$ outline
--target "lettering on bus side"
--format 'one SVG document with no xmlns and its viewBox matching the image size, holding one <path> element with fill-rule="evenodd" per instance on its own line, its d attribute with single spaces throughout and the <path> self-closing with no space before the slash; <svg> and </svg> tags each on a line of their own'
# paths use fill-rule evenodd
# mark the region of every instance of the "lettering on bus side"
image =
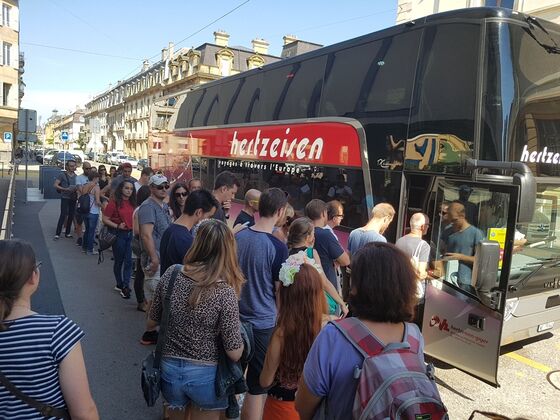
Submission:
<svg viewBox="0 0 560 420">
<path fill-rule="evenodd" d="M 528 147 L 529 146 L 525 145 L 521 155 L 520 161 L 523 162 L 535 163 L 556 164 L 560 164 L 560 153 L 555 153 L 548 150 L 548 147 L 544 147 L 542 151 L 529 151 Z"/>
<path fill-rule="evenodd" d="M 304 137 L 300 139 L 297 138 L 289 139 L 290 128 L 286 128 L 285 132 L 286 138 L 278 138 L 261 137 L 261 130 L 258 129 L 254 138 L 238 138 L 238 130 L 234 131 L 230 149 L 230 156 L 252 156 L 266 158 L 279 158 L 286 159 L 294 157 L 299 160 L 313 160 L 320 161 L 323 151 L 324 141 L 322 137 L 317 137 L 312 141 L 308 138 Z"/>
</svg>

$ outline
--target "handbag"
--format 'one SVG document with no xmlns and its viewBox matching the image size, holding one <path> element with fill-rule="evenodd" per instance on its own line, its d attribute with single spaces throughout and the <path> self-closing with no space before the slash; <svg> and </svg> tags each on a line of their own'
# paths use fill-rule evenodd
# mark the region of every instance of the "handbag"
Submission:
<svg viewBox="0 0 560 420">
<path fill-rule="evenodd" d="M 166 340 L 166 336 L 170 313 L 171 297 L 175 281 L 182 266 L 178 264 L 174 267 L 167 289 L 163 305 L 163 310 L 159 333 L 155 351 L 149 353 L 142 363 L 141 380 L 141 385 L 145 401 L 149 407 L 153 407 L 160 395 L 161 385 L 161 372 L 160 365 L 162 354 L 163 346 Z"/>
<path fill-rule="evenodd" d="M 58 419 L 69 420 L 71 419 L 68 409 L 62 408 L 58 408 L 41 402 L 23 393 L 0 371 L 0 383 L 14 396 L 31 407 L 37 410 L 43 417 L 47 418 L 54 417 Z"/>
<path fill-rule="evenodd" d="M 98 234 L 98 252 L 99 250 L 98 264 L 104 261 L 103 252 L 112 246 L 116 242 L 117 238 L 117 229 L 113 228 L 110 228 L 106 225 L 104 223 Z M 116 208 L 119 218 L 121 217 L 117 206 Z"/>
</svg>

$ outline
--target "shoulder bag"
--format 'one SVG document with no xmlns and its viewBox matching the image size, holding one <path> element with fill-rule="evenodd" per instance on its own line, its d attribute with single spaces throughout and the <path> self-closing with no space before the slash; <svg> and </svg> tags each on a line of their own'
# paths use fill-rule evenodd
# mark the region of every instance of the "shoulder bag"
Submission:
<svg viewBox="0 0 560 420">
<path fill-rule="evenodd" d="M 98 259 L 98 264 L 104 261 L 103 252 L 112 246 L 116 242 L 117 238 L 117 233 L 113 232 L 116 230 L 114 228 L 110 228 L 106 225 L 104 223 L 98 234 L 98 250 L 99 254 Z M 121 218 L 120 214 L 118 210 L 118 206 L 115 202 L 115 207 L 120 220 Z"/>
<path fill-rule="evenodd" d="M 41 402 L 23 393 L 0 371 L 0 382 L 11 394 L 24 403 L 37 410 L 40 414 L 46 418 L 54 417 L 58 419 L 69 420 L 71 419 L 68 409 L 62 408 L 58 408 Z"/>
<path fill-rule="evenodd" d="M 142 389 L 146 403 L 149 407 L 153 407 L 159 397 L 161 386 L 161 372 L 160 365 L 163 347 L 165 343 L 170 314 L 171 297 L 175 281 L 182 266 L 178 264 L 174 267 L 167 289 L 163 305 L 163 310 L 159 333 L 155 351 L 152 352 L 142 361 L 141 382 Z"/>
<path fill-rule="evenodd" d="M 70 193 L 70 197 L 69 198 L 74 200 L 75 201 L 76 201 L 78 197 L 76 189 Z M 71 186 L 70 179 L 67 172 L 65 171 L 64 173 L 67 180 L 68 185 L 68 189 Z"/>
</svg>

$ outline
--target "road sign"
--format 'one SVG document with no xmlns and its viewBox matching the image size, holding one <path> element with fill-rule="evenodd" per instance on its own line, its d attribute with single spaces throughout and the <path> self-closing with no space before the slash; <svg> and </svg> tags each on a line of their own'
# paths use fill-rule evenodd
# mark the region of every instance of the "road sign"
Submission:
<svg viewBox="0 0 560 420">
<path fill-rule="evenodd" d="M 25 133 L 21 132 L 16 135 L 16 140 L 19 142 L 23 142 L 27 141 L 31 143 L 36 143 L 37 141 L 37 135 L 34 133 Z"/>
<path fill-rule="evenodd" d="M 12 132 L 4 132 L 3 134 L 3 138 L 5 143 L 9 143 L 12 142 L 12 138 L 13 138 Z"/>
<path fill-rule="evenodd" d="M 36 132 L 36 126 L 37 114 L 36 110 L 24 109 L 20 109 L 18 112 L 18 132 L 28 132 L 32 133 Z"/>
<path fill-rule="evenodd" d="M 60 137 L 63 142 L 67 142 L 69 139 L 69 135 L 67 131 L 62 131 L 60 135 Z"/>
</svg>

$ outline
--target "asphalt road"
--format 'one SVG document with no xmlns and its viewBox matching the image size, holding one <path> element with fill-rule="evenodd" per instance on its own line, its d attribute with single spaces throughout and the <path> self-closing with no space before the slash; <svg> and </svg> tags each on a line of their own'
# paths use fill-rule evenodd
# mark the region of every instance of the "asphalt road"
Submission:
<svg viewBox="0 0 560 420">
<path fill-rule="evenodd" d="M 64 313 L 80 325 L 86 333 L 83 343 L 85 357 L 93 395 L 97 403 L 102 419 L 161 419 L 161 406 L 149 409 L 145 406 L 139 385 L 140 362 L 149 350 L 138 342 L 144 326 L 144 315 L 136 310 L 136 300 L 124 301 L 114 290 L 110 253 L 103 264 L 98 265 L 96 257 L 83 255 L 70 239 L 52 240 L 59 209 L 59 200 L 23 203 L 23 184 L 19 181 L 16 196 L 15 235 L 33 243 L 39 259 L 43 261 L 41 285 L 33 300 L 33 309 L 45 313 Z M 560 373 L 554 373 L 560 371 L 560 333 L 545 335 L 536 340 L 529 340 L 502 348 L 498 378 L 502 387 L 494 388 L 458 370 L 439 363 L 436 375 L 441 395 L 449 410 L 451 419 L 467 419 L 473 410 L 493 411 L 513 419 L 556 420 L 560 418 Z M 32 173 L 29 178 L 36 183 L 36 176 Z M 476 416 L 480 420 L 486 417 Z"/>
</svg>

